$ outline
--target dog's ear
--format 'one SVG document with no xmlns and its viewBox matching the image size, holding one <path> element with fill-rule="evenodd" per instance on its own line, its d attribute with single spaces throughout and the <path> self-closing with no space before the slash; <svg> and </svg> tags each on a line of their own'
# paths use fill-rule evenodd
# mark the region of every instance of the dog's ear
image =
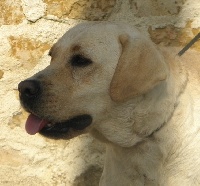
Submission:
<svg viewBox="0 0 200 186">
<path fill-rule="evenodd" d="M 161 53 L 157 50 L 153 43 L 146 39 L 141 37 L 134 38 L 128 35 L 129 34 L 119 35 L 119 40 L 122 46 L 122 53 L 119 59 L 110 87 L 110 95 L 112 100 L 118 102 L 123 102 L 135 97 L 136 96 L 144 94 L 150 90 L 162 81 L 166 79 L 168 72 L 168 68 Z"/>
</svg>

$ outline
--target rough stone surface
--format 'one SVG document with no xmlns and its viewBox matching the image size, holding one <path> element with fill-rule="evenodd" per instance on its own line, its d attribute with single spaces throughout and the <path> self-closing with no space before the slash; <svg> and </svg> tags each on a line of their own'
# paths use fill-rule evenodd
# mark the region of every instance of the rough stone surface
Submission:
<svg viewBox="0 0 200 186">
<path fill-rule="evenodd" d="M 184 47 L 187 44 L 200 32 L 200 28 L 192 28 L 190 22 L 188 22 L 184 28 L 177 28 L 172 25 L 168 25 L 162 28 L 152 29 L 152 27 L 149 27 L 148 31 L 152 40 L 153 41 L 157 44 L 164 46 L 180 46 Z M 196 42 L 191 48 L 195 49 L 199 51 L 200 51 L 200 43 L 198 42 Z"/>
<path fill-rule="evenodd" d="M 22 61 L 22 65 L 26 66 L 26 68 L 32 69 L 37 63 L 39 59 L 43 56 L 44 52 L 48 50 L 49 49 L 51 45 L 49 43 L 40 41 L 38 40 L 32 39 L 21 36 L 17 37 L 13 36 L 9 36 L 9 38 L 8 39 L 11 47 L 10 52 L 11 56 L 15 57 L 16 58 L 21 61 Z"/>
<path fill-rule="evenodd" d="M 9 24 L 18 24 L 22 22 L 24 18 L 23 12 L 22 9 L 20 2 L 20 0 L 1 0 L 0 3 L 0 25 Z"/>
<path fill-rule="evenodd" d="M 43 16 L 44 16 L 46 8 L 45 3 L 44 4 L 42 0 L 36 0 L 32 1 L 28 0 L 21 0 L 22 2 L 23 11 L 27 19 L 28 20 L 32 22 L 34 22 L 41 18 Z"/>
<path fill-rule="evenodd" d="M 131 9 L 137 17 L 152 16 L 157 16 L 172 15 L 176 15 L 180 12 L 183 5 L 186 1 L 187 0 L 172 0 L 166 1 L 160 0 L 154 1 L 156 0 L 147 0 L 143 1 L 139 0 L 130 0 Z M 150 7 L 152 8 L 149 8 Z"/>
<path fill-rule="evenodd" d="M 60 18 L 68 17 L 69 18 L 77 19 L 94 20 L 101 20 L 110 15 L 116 2 L 116 0 L 107 0 L 109 1 L 103 0 L 67 0 L 69 1 L 61 0 L 44 0 L 47 5 L 47 14 L 48 14 L 56 16 Z"/>
<path fill-rule="evenodd" d="M 40 70 L 49 64 L 50 57 L 47 55 L 48 51 L 52 44 L 70 28 L 79 23 L 88 20 L 98 20 L 121 21 L 131 25 L 135 25 L 145 34 L 150 36 L 154 42 L 160 45 L 171 46 L 183 46 L 191 40 L 200 30 L 200 0 L 156 0 L 147 0 L 143 1 L 139 0 L 74 0 L 31 0 L 1 0 L 0 3 L 0 107 L 0 121 L 1 125 L 0 142 L 0 185 L 5 186 L 11 186 L 16 185 L 23 186 L 28 185 L 41 186 L 56 185 L 77 186 L 97 186 L 102 170 L 104 151 L 103 145 L 88 135 L 83 135 L 69 141 L 54 141 L 43 138 L 39 135 L 31 136 L 27 134 L 24 129 L 24 124 L 28 114 L 21 108 L 18 98 L 17 86 L 20 81 Z M 200 40 L 192 47 L 200 52 Z"/>
</svg>

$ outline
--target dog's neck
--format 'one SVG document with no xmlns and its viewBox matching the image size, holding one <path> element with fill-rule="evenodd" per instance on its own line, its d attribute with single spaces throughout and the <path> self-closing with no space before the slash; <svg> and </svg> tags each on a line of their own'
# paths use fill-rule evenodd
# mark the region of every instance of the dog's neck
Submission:
<svg viewBox="0 0 200 186">
<path fill-rule="evenodd" d="M 160 184 L 158 180 L 165 180 L 160 178 L 164 175 L 159 173 L 163 171 L 162 162 L 166 157 L 168 153 L 168 147 L 173 146 L 174 140 L 178 140 L 176 135 L 173 139 L 164 139 L 164 133 L 171 132 L 173 131 L 168 130 L 170 123 L 176 123 L 171 121 L 176 113 L 175 110 L 179 108 L 179 99 L 187 84 L 187 78 L 186 73 L 179 61 L 174 61 L 169 64 L 170 74 L 167 80 L 158 86 L 148 94 L 138 99 L 132 104 L 128 105 L 129 109 L 131 105 L 135 105 L 132 110 L 128 109 L 123 112 L 124 116 L 118 114 L 119 118 L 116 118 L 108 122 L 104 121 L 105 125 L 113 125 L 113 127 L 116 131 L 112 131 L 115 135 L 110 135 L 110 131 L 106 131 L 106 126 L 104 130 L 104 125 L 101 126 L 99 131 L 103 130 L 103 135 L 112 143 L 107 143 L 106 152 L 106 160 L 103 173 L 100 184 L 105 186 L 108 185 L 155 185 Z M 130 122 L 130 125 L 125 128 L 120 128 L 124 122 Z M 119 121 L 123 121 L 119 126 L 114 122 L 119 122 Z M 168 144 L 163 144 L 163 141 L 168 141 Z M 133 132 L 126 133 L 129 129 Z M 122 130 L 118 135 L 118 130 Z M 115 110 L 119 110 L 122 108 L 118 108 Z M 126 107 L 122 106 L 123 110 Z M 128 120 L 124 119 L 128 117 Z M 131 121 L 133 122 L 131 126 Z"/>
<path fill-rule="evenodd" d="M 137 97 L 125 103 L 120 103 L 122 104 L 115 103 L 104 113 L 104 117 L 101 116 L 100 122 L 96 124 L 92 132 L 95 137 L 99 138 L 105 142 L 111 142 L 120 146 L 125 147 L 131 147 L 142 141 L 156 132 L 165 125 L 166 125 L 173 115 L 174 111 L 179 103 L 179 98 L 185 87 L 187 83 L 187 78 L 184 74 L 185 74 L 184 69 L 179 62 L 175 61 L 176 62 L 168 64 L 170 69 L 170 73 L 165 81 L 162 82 L 153 89 L 146 94 Z"/>
<path fill-rule="evenodd" d="M 184 118 L 181 116 L 179 118 L 180 120 L 178 124 L 173 121 L 174 115 L 179 115 L 182 105 L 181 107 L 178 102 L 173 106 L 173 114 L 169 112 L 169 115 L 159 128 L 149 133 L 149 134 L 142 133 L 141 136 L 144 134 L 147 136 L 136 139 L 143 139 L 137 142 L 136 144 L 130 147 L 122 147 L 111 142 L 106 144 L 106 155 L 105 159 L 104 170 L 100 182 L 100 186 L 114 186 L 128 185 L 132 186 L 139 185 L 165 185 L 164 181 L 169 182 L 166 178 L 168 173 L 166 170 L 167 164 L 167 160 L 171 152 L 173 153 L 178 146 L 174 146 L 174 142 L 180 141 L 179 137 L 174 130 L 175 128 L 179 128 L 181 124 L 186 117 L 190 118 L 189 117 L 186 112 L 181 115 L 186 115 Z M 176 124 L 178 126 L 169 126 Z M 173 169 L 177 169 L 174 166 Z M 166 168 L 165 165 L 165 160 L 166 162 Z M 166 108 L 170 109 L 169 107 Z"/>
</svg>

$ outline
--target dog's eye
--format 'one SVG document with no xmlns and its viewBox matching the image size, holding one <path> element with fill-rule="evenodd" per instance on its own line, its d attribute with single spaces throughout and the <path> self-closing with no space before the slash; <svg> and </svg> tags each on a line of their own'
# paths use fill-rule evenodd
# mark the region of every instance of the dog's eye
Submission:
<svg viewBox="0 0 200 186">
<path fill-rule="evenodd" d="M 91 64 L 92 62 L 90 59 L 86 58 L 81 55 L 76 55 L 72 56 L 72 57 L 70 61 L 70 64 L 74 67 L 85 67 Z"/>
</svg>

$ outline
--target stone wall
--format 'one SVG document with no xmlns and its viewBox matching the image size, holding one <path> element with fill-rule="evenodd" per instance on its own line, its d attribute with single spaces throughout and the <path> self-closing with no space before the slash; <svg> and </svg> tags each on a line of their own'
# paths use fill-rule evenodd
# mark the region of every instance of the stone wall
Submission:
<svg viewBox="0 0 200 186">
<path fill-rule="evenodd" d="M 44 138 L 39 135 L 33 136 L 29 136 L 24 129 L 24 125 L 27 115 L 20 106 L 18 99 L 17 85 L 20 81 L 41 69 L 49 64 L 48 50 L 55 41 L 71 27 L 83 21 L 105 20 L 114 21 L 122 21 L 131 25 L 135 25 L 152 38 L 154 42 L 160 45 L 171 46 L 183 46 L 191 40 L 200 30 L 200 0 L 101 0 L 1 0 L 0 3 L 0 122 L 1 126 L 0 141 L 0 185 L 7 186 L 17 185 L 21 186 L 26 185 L 41 185 L 92 186 L 97 185 L 102 169 L 104 148 L 102 144 L 87 135 L 83 135 L 69 141 L 52 141 Z M 200 41 L 193 46 L 196 50 L 200 50 Z"/>
</svg>

